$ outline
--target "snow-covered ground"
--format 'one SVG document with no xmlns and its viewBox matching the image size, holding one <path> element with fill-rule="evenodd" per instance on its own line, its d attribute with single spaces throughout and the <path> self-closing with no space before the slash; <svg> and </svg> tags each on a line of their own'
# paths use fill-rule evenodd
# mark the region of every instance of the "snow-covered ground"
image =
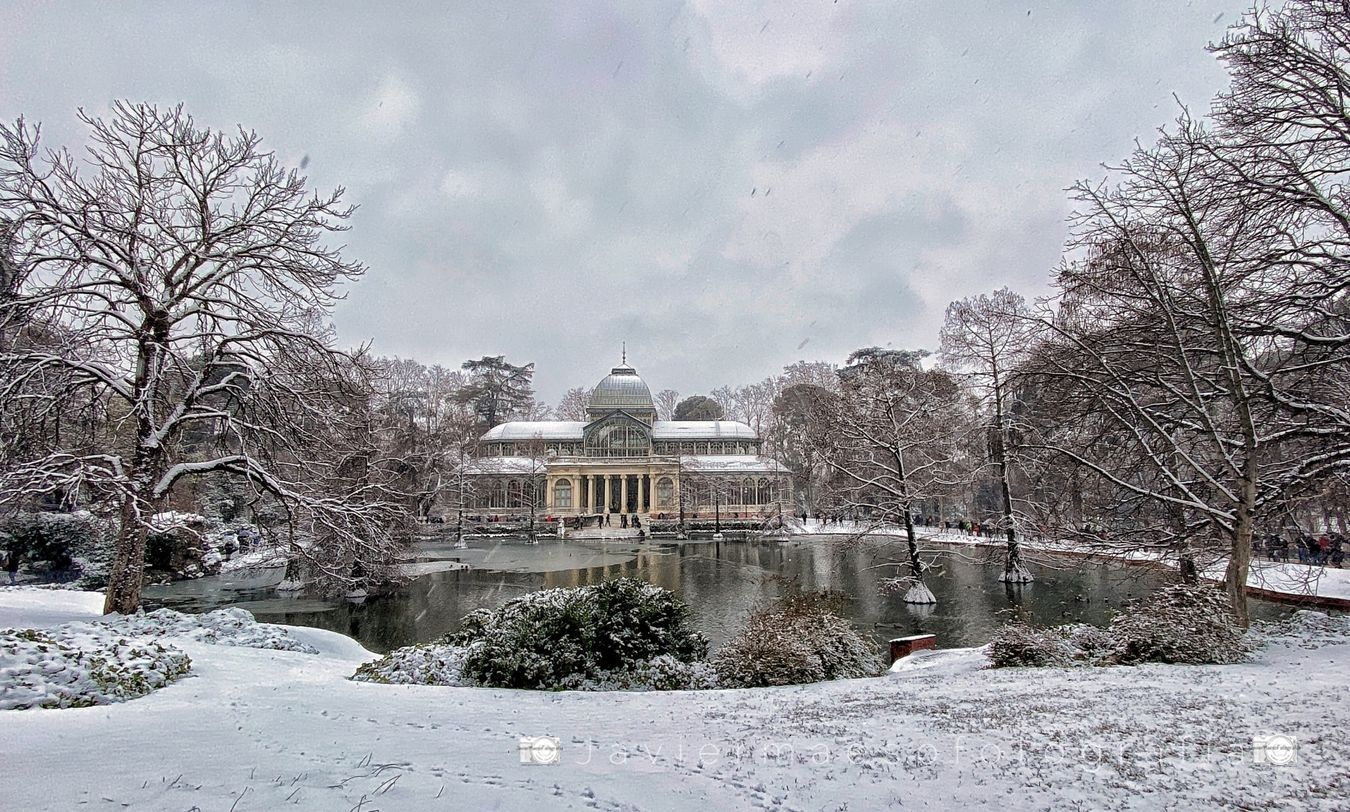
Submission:
<svg viewBox="0 0 1350 812">
<path fill-rule="evenodd" d="M 1254 561 L 1248 579 L 1248 587 L 1275 597 L 1294 599 L 1316 598 L 1336 602 L 1350 602 L 1350 570 L 1327 566 L 1316 566 L 1259 559 Z M 799 519 L 789 519 L 784 530 L 788 535 L 849 535 L 904 536 L 904 528 L 892 525 L 875 525 L 859 522 L 826 523 L 813 519 L 804 523 Z M 929 527 L 918 527 L 917 531 L 921 537 L 946 544 L 961 544 L 986 547 L 1002 547 L 1005 542 L 1002 538 L 991 539 L 956 531 L 943 531 Z M 1023 539 L 1022 543 L 1027 549 L 1059 553 L 1078 553 L 1083 551 L 1069 544 L 1059 544 L 1044 540 Z M 1225 562 L 1221 561 L 1203 571 L 1204 576 L 1216 581 L 1222 580 Z M 1141 554 L 1133 557 L 1141 560 L 1146 557 Z"/>
<path fill-rule="evenodd" d="M 1350 650 L 1344 622 L 1303 615 L 1305 626 L 1339 629 L 1276 641 L 1248 663 L 1233 666 L 983 670 L 979 651 L 941 651 L 916 656 L 885 678 L 744 691 L 610 694 L 549 693 L 357 683 L 346 679 L 370 654 L 346 637 L 311 628 L 288 629 L 319 654 L 220 646 L 174 638 L 193 660 L 193 674 L 138 700 L 92 708 L 10 711 L 0 714 L 0 758 L 6 780 L 0 807 L 23 810 L 93 808 L 244 810 L 303 809 L 341 810 L 538 809 L 665 810 L 952 808 L 956 807 L 1101 809 L 1210 808 L 1346 809 L 1350 776 L 1344 732 L 1350 728 L 1345 666 Z M 97 618 L 99 598 L 79 593 L 0 590 L 0 626 L 29 626 Z M 1297 743 L 1296 763 L 1283 767 L 1253 759 L 1253 738 L 1288 735 Z M 520 738 L 556 735 L 562 744 L 558 764 L 521 764 Z"/>
</svg>

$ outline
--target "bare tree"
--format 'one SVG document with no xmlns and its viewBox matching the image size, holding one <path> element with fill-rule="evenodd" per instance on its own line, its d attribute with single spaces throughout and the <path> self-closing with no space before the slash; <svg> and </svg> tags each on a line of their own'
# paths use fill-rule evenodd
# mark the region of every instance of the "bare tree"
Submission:
<svg viewBox="0 0 1350 812">
<path fill-rule="evenodd" d="M 908 551 L 905 603 L 934 604 L 935 598 L 925 582 L 925 570 L 918 545 L 915 517 L 918 506 L 932 494 L 940 473 L 954 452 L 950 415 L 962 393 L 954 377 L 941 370 L 924 371 L 920 362 L 927 352 L 869 348 L 853 352 L 841 373 L 842 394 L 816 400 L 817 408 L 827 409 L 812 422 L 818 426 L 830 426 L 834 440 L 825 461 L 837 475 L 837 495 L 849 511 L 869 515 L 877 522 L 898 524 L 904 528 Z"/>
<path fill-rule="evenodd" d="M 658 414 L 658 419 L 667 421 L 675 419 L 675 409 L 680 400 L 679 393 L 675 390 L 669 389 L 665 389 L 658 392 L 654 399 Z"/>
<path fill-rule="evenodd" d="M 838 391 L 839 383 L 837 365 L 828 362 L 818 361 L 797 361 L 784 367 L 781 377 L 780 386 L 784 388 L 795 385 L 807 385 L 816 386 L 831 391 Z"/>
<path fill-rule="evenodd" d="M 438 366 L 426 367 L 412 359 L 377 359 L 377 410 L 380 416 L 382 447 L 398 488 L 409 495 L 418 518 L 425 520 L 456 467 L 460 449 L 475 429 L 474 414 L 456 397 L 467 381 L 462 373 Z"/>
<path fill-rule="evenodd" d="M 122 428 L 105 449 L 74 451 L 57 447 L 8 462 L 0 492 L 8 495 L 78 489 L 115 502 L 120 518 L 105 606 L 107 612 L 134 612 L 140 601 L 148 523 L 180 481 L 211 472 L 231 472 L 277 498 L 292 511 L 292 527 L 315 543 L 299 548 L 321 572 L 342 583 L 359 583 L 387 572 L 397 554 L 388 529 L 399 513 L 369 462 L 369 380 L 364 360 L 334 350 L 319 320 L 337 298 L 337 284 L 360 276 L 364 268 L 323 243 L 324 236 L 343 230 L 351 209 L 341 204 L 341 189 L 327 196 L 311 195 L 302 176 L 281 166 L 252 132 L 220 133 L 198 128 L 181 107 L 168 109 L 118 102 L 109 121 L 80 113 L 92 136 L 84 162 L 62 149 L 39 153 L 39 131 L 22 120 L 0 129 L 0 215 L 13 225 L 13 254 L 22 273 L 15 297 L 1 303 L 4 323 L 24 314 L 3 361 L 0 402 L 19 396 L 50 413 L 72 398 L 106 397 Z M 214 440 L 210 445 L 185 443 L 189 431 L 209 426 Z"/>
<path fill-rule="evenodd" d="M 1023 566 L 1015 517 L 1010 452 L 1013 427 L 1013 392 L 1010 377 L 1035 344 L 1036 322 L 1022 296 L 1004 287 L 990 295 L 970 297 L 949 304 L 941 336 L 943 361 L 956 368 L 974 371 L 972 379 L 988 418 L 987 438 L 990 463 L 1000 490 L 1001 504 L 1001 526 L 1006 538 L 1007 551 L 1002 581 L 1024 584 L 1033 580 L 1031 573 Z"/>
<path fill-rule="evenodd" d="M 823 435 L 817 422 L 825 412 L 824 406 L 836 393 L 814 384 L 798 383 L 786 387 L 775 401 L 773 427 L 766 439 L 770 447 L 770 456 L 783 461 L 792 472 L 797 484 L 796 491 L 801 494 L 804 508 L 813 513 L 818 509 L 818 494 L 828 469 L 825 446 L 829 441 L 828 436 Z"/>
<path fill-rule="evenodd" d="M 567 389 L 555 410 L 556 419 L 570 421 L 586 421 L 589 395 L 589 390 L 579 387 Z"/>
<path fill-rule="evenodd" d="M 1308 308 L 1307 294 L 1326 283 L 1325 271 L 1300 266 L 1301 216 L 1288 208 L 1254 205 L 1260 194 L 1242 194 L 1249 180 L 1218 154 L 1226 148 L 1222 139 L 1183 115 L 1175 129 L 1116 168 L 1118 184 L 1108 187 L 1080 183 L 1075 190 L 1080 206 L 1074 232 L 1088 255 L 1060 270 L 1061 307 L 1052 324 L 1060 351 L 1046 355 L 1048 375 L 1072 382 L 1094 408 L 1082 410 L 1108 442 L 1087 445 L 1056 439 L 1054 449 L 1120 491 L 1171 517 L 1175 535 L 1192 547 L 1207 548 L 1206 539 L 1225 539 L 1226 587 L 1239 621 L 1247 623 L 1245 592 L 1253 535 L 1263 513 L 1350 463 L 1350 442 L 1335 416 L 1344 409 L 1327 398 L 1348 363 L 1343 339 L 1325 331 L 1339 319 L 1334 308 Z"/>
</svg>

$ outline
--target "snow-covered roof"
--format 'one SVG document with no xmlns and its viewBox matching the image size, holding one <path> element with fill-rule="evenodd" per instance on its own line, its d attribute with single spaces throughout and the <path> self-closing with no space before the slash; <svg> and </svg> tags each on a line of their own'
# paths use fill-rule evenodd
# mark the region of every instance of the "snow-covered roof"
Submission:
<svg viewBox="0 0 1350 812">
<path fill-rule="evenodd" d="M 752 428 L 742 422 L 720 420 L 716 421 L 655 421 L 652 433 L 654 440 L 662 441 L 673 440 L 685 441 L 702 440 L 738 440 L 753 441 L 759 439 Z M 513 421 L 500 424 L 487 432 L 481 437 L 484 442 L 507 441 L 522 441 L 534 439 L 581 441 L 586 423 L 579 421 Z"/>
<path fill-rule="evenodd" d="M 540 458 L 513 456 L 504 457 L 487 457 L 475 459 L 466 466 L 466 472 L 470 475 L 488 475 L 492 474 L 513 475 L 525 475 L 532 474 L 541 475 L 545 472 L 547 460 Z"/>
<path fill-rule="evenodd" d="M 482 440 L 487 442 L 508 440 L 517 441 L 536 439 L 553 440 L 581 440 L 585 423 L 581 421 L 513 421 L 497 425 L 483 435 Z"/>
<path fill-rule="evenodd" d="M 752 455 L 691 455 L 680 457 L 680 463 L 687 472 L 702 474 L 777 474 L 788 473 L 788 469 L 774 459 Z M 471 475 L 542 475 L 553 460 L 515 456 L 478 458 L 469 463 L 466 471 Z M 602 459 L 593 461 L 598 464 L 632 464 L 632 460 Z M 575 457 L 560 462 L 576 462 Z"/>
<path fill-rule="evenodd" d="M 774 459 L 752 455 L 697 455 L 681 457 L 681 465 L 687 470 L 691 470 L 701 474 L 716 473 L 754 473 L 775 474 L 788 473 L 788 469 Z"/>
<path fill-rule="evenodd" d="M 742 422 L 725 420 L 705 421 L 683 420 L 685 421 L 655 421 L 653 428 L 653 439 L 658 440 L 756 440 L 757 436 L 752 428 Z"/>
</svg>

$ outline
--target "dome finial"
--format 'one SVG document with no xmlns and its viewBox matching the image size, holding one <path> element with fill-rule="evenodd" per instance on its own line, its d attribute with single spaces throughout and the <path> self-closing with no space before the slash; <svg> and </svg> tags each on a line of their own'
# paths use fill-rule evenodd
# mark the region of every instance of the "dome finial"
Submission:
<svg viewBox="0 0 1350 812">
<path fill-rule="evenodd" d="M 626 341 L 621 342 L 622 350 L 622 356 L 621 363 L 626 366 Z"/>
</svg>

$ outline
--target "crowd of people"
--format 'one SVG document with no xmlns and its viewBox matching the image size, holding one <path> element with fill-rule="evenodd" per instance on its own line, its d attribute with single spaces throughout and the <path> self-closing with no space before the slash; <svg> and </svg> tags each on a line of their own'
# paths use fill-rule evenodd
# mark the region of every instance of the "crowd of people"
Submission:
<svg viewBox="0 0 1350 812">
<path fill-rule="evenodd" d="M 1290 561 L 1290 547 L 1294 549 L 1299 563 L 1317 566 L 1327 566 L 1342 567 L 1344 559 L 1345 536 L 1338 532 L 1323 533 L 1317 536 L 1299 531 L 1294 537 L 1292 544 L 1288 536 L 1274 533 L 1269 534 L 1263 538 L 1253 537 L 1253 557 L 1259 557 L 1263 552 L 1270 561 L 1285 562 Z"/>
</svg>

